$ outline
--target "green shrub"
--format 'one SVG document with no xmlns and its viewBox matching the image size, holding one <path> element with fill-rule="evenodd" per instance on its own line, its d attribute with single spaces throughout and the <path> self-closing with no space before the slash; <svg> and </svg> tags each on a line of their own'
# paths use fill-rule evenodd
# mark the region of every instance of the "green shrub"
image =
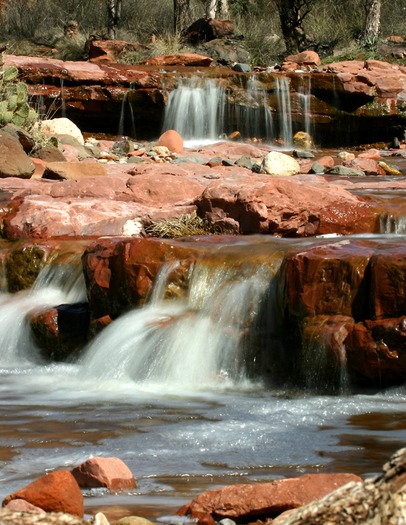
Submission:
<svg viewBox="0 0 406 525">
<path fill-rule="evenodd" d="M 12 66 L 0 71 L 0 127 L 10 123 L 21 127 L 30 130 L 37 119 L 37 113 L 28 103 L 28 88 L 25 83 L 17 81 L 18 71 L 16 67 Z"/>
</svg>

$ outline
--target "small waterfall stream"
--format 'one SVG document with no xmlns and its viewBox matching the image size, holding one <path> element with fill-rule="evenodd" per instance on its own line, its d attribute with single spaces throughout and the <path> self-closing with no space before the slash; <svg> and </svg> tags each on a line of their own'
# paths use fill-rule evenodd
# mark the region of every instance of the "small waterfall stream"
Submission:
<svg viewBox="0 0 406 525">
<path fill-rule="evenodd" d="M 84 377 L 106 380 L 130 379 L 138 383 L 155 384 L 162 388 L 170 387 L 190 390 L 223 387 L 227 385 L 242 385 L 248 378 L 247 362 L 248 352 L 244 345 L 244 337 L 257 316 L 261 298 L 268 288 L 272 273 L 269 267 L 262 266 L 230 267 L 214 266 L 197 262 L 192 271 L 188 293 L 186 298 L 168 301 L 163 300 L 164 287 L 160 278 L 157 285 L 160 295 L 155 291 L 149 304 L 143 308 L 127 313 L 102 332 L 90 346 L 80 364 Z M 164 266 L 163 275 L 169 273 Z"/>
<path fill-rule="evenodd" d="M 198 141 L 207 140 L 212 141 L 217 140 L 223 129 L 224 125 L 224 118 L 225 96 L 224 90 L 213 79 L 201 79 L 197 76 L 190 79 L 181 79 L 177 88 L 170 93 L 164 119 L 163 130 L 174 129 L 186 140 L 193 140 Z"/>
<path fill-rule="evenodd" d="M 293 138 L 290 93 L 290 88 L 288 79 L 284 77 L 278 77 L 276 80 L 276 98 L 278 102 L 279 112 L 279 133 L 284 146 L 291 146 Z"/>
<path fill-rule="evenodd" d="M 298 95 L 300 102 L 302 110 L 303 120 L 303 130 L 311 136 L 313 136 L 311 108 L 311 76 L 309 75 L 303 77 L 301 86 L 298 91 Z"/>
<path fill-rule="evenodd" d="M 136 131 L 134 109 L 129 99 L 129 95 L 134 86 L 130 86 L 130 87 L 125 93 L 122 100 L 120 111 L 120 115 L 117 135 L 120 137 L 127 136 L 134 138 L 136 137 Z"/>
<path fill-rule="evenodd" d="M 242 137 L 263 139 L 271 141 L 280 140 L 284 147 L 290 147 L 292 143 L 292 114 L 290 96 L 290 84 L 288 78 L 280 76 L 275 78 L 275 107 L 271 107 L 269 103 L 269 95 L 266 91 L 256 75 L 252 75 L 247 81 L 243 96 L 244 102 L 231 101 L 224 88 L 216 80 L 197 77 L 181 79 L 178 87 L 169 94 L 169 99 L 165 112 L 163 131 L 174 128 L 187 141 L 195 141 L 199 143 L 206 141 L 215 141 L 233 131 L 239 131 Z M 311 129 L 310 98 L 310 84 L 307 84 L 300 94 L 304 124 L 306 130 Z"/>
</svg>

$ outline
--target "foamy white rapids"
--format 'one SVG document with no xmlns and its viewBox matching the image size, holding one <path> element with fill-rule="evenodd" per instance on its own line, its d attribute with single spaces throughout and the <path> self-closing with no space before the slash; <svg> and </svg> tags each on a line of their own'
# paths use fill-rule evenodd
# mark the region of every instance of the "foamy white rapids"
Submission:
<svg viewBox="0 0 406 525">
<path fill-rule="evenodd" d="M 105 381 L 118 380 L 133 380 L 139 387 L 141 383 L 149 388 L 156 384 L 161 389 L 198 390 L 208 388 L 219 388 L 242 383 L 246 380 L 245 358 L 242 342 L 243 331 L 254 319 L 262 297 L 269 282 L 269 271 L 259 267 L 248 276 L 241 270 L 209 267 L 204 265 L 197 265 L 193 272 L 188 296 L 184 300 L 164 301 L 155 294 L 151 304 L 123 315 L 103 331 L 91 344 L 81 362 L 81 376 Z"/>
<path fill-rule="evenodd" d="M 19 292 L 14 294 L 0 293 L 0 365 L 4 366 L 9 364 L 13 365 L 39 361 L 39 353 L 32 338 L 29 324 L 30 316 L 36 313 L 61 304 L 67 304 L 85 300 L 86 292 L 82 273 L 76 268 L 70 265 L 61 266 L 57 265 L 48 265 L 41 271 L 32 289 Z"/>
</svg>

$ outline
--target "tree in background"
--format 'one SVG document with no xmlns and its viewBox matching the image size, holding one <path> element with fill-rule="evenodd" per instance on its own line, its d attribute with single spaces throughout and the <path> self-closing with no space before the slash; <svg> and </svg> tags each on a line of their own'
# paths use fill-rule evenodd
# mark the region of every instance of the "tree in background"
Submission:
<svg viewBox="0 0 406 525">
<path fill-rule="evenodd" d="M 206 0 L 205 3 L 206 18 L 216 19 L 229 19 L 230 17 L 229 7 L 228 0 Z"/>
<path fill-rule="evenodd" d="M 374 46 L 378 39 L 380 28 L 381 6 L 381 0 L 365 0 L 365 24 L 363 33 L 362 38 L 362 43 L 366 46 Z"/>
<path fill-rule="evenodd" d="M 287 53 L 293 54 L 306 49 L 308 43 L 303 26 L 303 19 L 310 13 L 313 0 L 275 0 L 279 15 L 281 28 L 286 48 Z"/>
<path fill-rule="evenodd" d="M 115 39 L 117 35 L 117 31 L 121 16 L 122 4 L 122 0 L 107 0 L 108 18 L 108 23 L 107 21 L 108 29 L 108 35 L 110 39 Z"/>
<path fill-rule="evenodd" d="M 190 22 L 190 0 L 174 0 L 173 5 L 174 3 L 174 33 L 181 33 L 187 26 Z"/>
</svg>

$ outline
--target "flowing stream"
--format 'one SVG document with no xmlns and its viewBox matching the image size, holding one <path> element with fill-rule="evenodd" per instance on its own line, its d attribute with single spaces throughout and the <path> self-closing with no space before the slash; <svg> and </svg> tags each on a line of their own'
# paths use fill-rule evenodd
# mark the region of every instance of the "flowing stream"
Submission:
<svg viewBox="0 0 406 525">
<path fill-rule="evenodd" d="M 41 274 L 32 290 L 13 295 L 2 293 L 0 304 L 0 391 L 1 414 L 0 455 L 1 499 L 49 470 L 73 467 L 92 456 L 116 456 L 126 462 L 138 480 L 138 487 L 132 491 L 111 495 L 95 490 L 85 492 L 86 512 L 105 509 L 109 516 L 128 515 L 129 511 L 152 518 L 173 513 L 202 490 L 232 483 L 261 481 L 313 472 L 352 472 L 367 476 L 377 473 L 391 454 L 406 443 L 406 399 L 404 386 L 377 393 L 344 392 L 339 396 L 318 395 L 292 388 L 280 388 L 251 378 L 244 331 L 258 314 L 260 304 L 269 293 L 272 276 L 278 271 L 282 254 L 293 246 L 303 246 L 312 241 L 262 239 L 249 246 L 212 246 L 217 265 L 203 260 L 194 266 L 187 295 L 180 299 L 164 300 L 165 283 L 171 269 L 163 272 L 147 305 L 126 314 L 115 321 L 92 342 L 79 360 L 69 363 L 43 363 L 30 336 L 28 318 L 32 312 L 57 304 L 81 301 L 84 295 L 84 282 L 74 268 L 59 266 L 49 267 Z M 271 300 L 269 315 L 277 318 Z"/>
</svg>

